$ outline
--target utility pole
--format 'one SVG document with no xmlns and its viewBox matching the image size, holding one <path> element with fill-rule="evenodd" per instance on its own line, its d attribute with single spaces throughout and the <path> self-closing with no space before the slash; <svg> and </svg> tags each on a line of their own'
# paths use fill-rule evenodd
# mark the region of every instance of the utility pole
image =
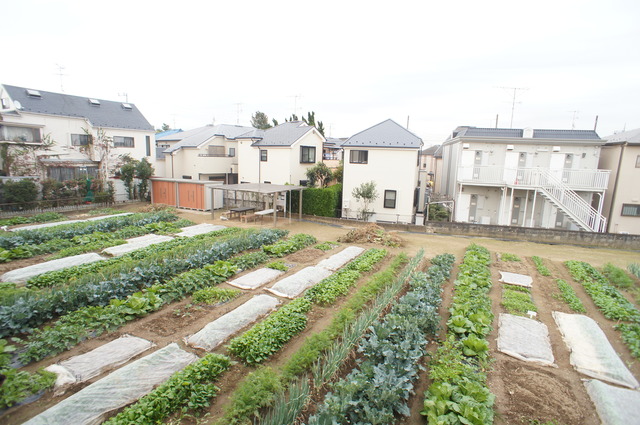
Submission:
<svg viewBox="0 0 640 425">
<path fill-rule="evenodd" d="M 512 103 L 511 115 L 510 128 L 513 128 L 513 120 L 516 101 L 516 97 L 518 90 L 523 91 L 528 90 L 528 88 L 510 87 L 497 87 L 500 88 L 509 90 L 513 90 Z"/>
</svg>

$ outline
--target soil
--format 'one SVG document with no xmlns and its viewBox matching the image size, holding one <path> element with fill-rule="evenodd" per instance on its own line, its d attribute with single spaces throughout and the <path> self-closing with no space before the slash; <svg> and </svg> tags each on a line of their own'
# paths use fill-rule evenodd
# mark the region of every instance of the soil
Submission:
<svg viewBox="0 0 640 425">
<path fill-rule="evenodd" d="M 559 292 L 554 279 L 561 278 L 570 283 L 586 307 L 588 315 L 599 323 L 614 348 L 636 377 L 640 379 L 640 364 L 630 353 L 613 327 L 614 323 L 604 318 L 581 287 L 572 280 L 562 262 L 572 259 L 586 261 L 597 267 L 609 262 L 624 268 L 631 262 L 640 262 L 639 252 L 499 240 L 491 239 L 398 232 L 403 247 L 386 249 L 395 254 L 402 252 L 412 255 L 424 248 L 426 259 L 447 252 L 455 255 L 458 265 L 468 244 L 476 243 L 488 248 L 493 253 L 491 269 L 494 284 L 489 294 L 495 315 L 494 330 L 489 336 L 492 367 L 488 375 L 488 386 L 496 396 L 496 424 L 530 424 L 532 420 L 554 421 L 559 425 L 593 425 L 601 423 L 581 381 L 585 377 L 577 373 L 569 363 L 569 352 L 551 316 L 552 311 L 571 312 L 565 303 L 553 297 Z M 496 345 L 498 313 L 503 312 L 500 302 L 502 293 L 498 271 L 527 274 L 533 277 L 532 298 L 538 309 L 537 320 L 547 325 L 557 367 L 544 367 L 520 361 L 498 352 Z M 124 334 L 130 334 L 153 341 L 157 349 L 176 341 L 182 348 L 204 354 L 184 346 L 184 338 L 263 291 L 265 287 L 244 292 L 238 298 L 219 306 L 193 305 L 190 298 L 165 306 L 161 310 L 112 332 L 83 342 L 63 354 L 30 365 L 25 369 L 31 371 L 88 351 Z M 265 364 L 271 367 L 278 368 L 296 351 L 308 336 L 325 328 L 349 296 L 330 307 L 315 307 L 310 314 L 307 328 Z M 238 383 L 253 369 L 238 362 L 219 381 L 220 392 L 209 409 L 206 423 L 214 423 L 221 415 Z M 281 219 L 277 227 L 289 230 L 291 234 L 306 233 L 313 235 L 320 241 L 335 241 L 348 233 L 351 227 Z M 34 403 L 9 409 L 0 419 L 2 423 L 19 424 L 83 388 L 79 385 L 58 398 L 49 391 Z M 286 276 L 333 254 L 343 248 L 342 245 L 326 252 L 311 247 L 281 259 L 291 267 Z M 422 408 L 423 394 L 429 384 L 428 373 L 424 370 L 409 403 L 412 414 L 407 418 L 399 418 L 399 423 L 405 425 L 427 424 L 419 413 Z M 249 224 L 210 219 L 210 214 L 193 211 L 180 211 L 179 215 L 195 222 L 250 227 L 272 227 L 272 223 Z M 457 267 L 453 269 L 451 280 L 445 285 L 441 310 L 443 329 L 446 322 Z M 535 255 L 540 256 L 551 271 L 552 278 L 539 275 L 530 257 Z M 498 261 L 498 253 L 512 253 L 522 258 L 520 262 Z M 22 260 L 0 266 L 2 272 L 26 265 Z M 380 247 L 372 243 L 355 243 L 365 248 Z M 378 268 L 384 268 L 390 260 L 388 256 Z M 352 292 L 365 282 L 364 278 L 359 280 Z M 222 345 L 215 352 L 227 353 Z M 436 344 L 429 344 L 428 349 L 433 350 Z"/>
</svg>

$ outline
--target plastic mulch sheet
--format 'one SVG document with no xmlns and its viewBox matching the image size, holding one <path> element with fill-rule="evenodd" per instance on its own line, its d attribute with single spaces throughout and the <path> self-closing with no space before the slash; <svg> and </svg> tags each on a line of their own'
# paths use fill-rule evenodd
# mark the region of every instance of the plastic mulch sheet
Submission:
<svg viewBox="0 0 640 425">
<path fill-rule="evenodd" d="M 173 237 L 153 234 L 148 235 L 142 236 L 130 239 L 128 239 L 126 244 L 110 247 L 103 250 L 103 254 L 104 253 L 114 256 L 120 256 L 132 251 L 149 246 L 155 244 L 165 242 L 173 239 Z"/>
<path fill-rule="evenodd" d="M 124 336 L 105 344 L 87 353 L 72 357 L 57 364 L 51 365 L 45 369 L 58 375 L 55 385 L 57 392 L 60 388 L 71 384 L 84 382 L 110 369 L 112 369 L 128 361 L 137 355 L 153 347 L 153 343 L 144 339 L 127 335 Z"/>
<path fill-rule="evenodd" d="M 177 344 L 173 343 L 115 371 L 64 400 L 25 423 L 31 425 L 91 425 L 101 423 L 107 414 L 131 403 L 150 392 L 153 388 L 167 380 L 170 376 L 196 360 L 197 356 L 180 349 Z"/>
<path fill-rule="evenodd" d="M 254 289 L 271 282 L 276 279 L 284 273 L 283 271 L 267 268 L 262 268 L 227 282 L 231 285 L 241 289 Z"/>
<path fill-rule="evenodd" d="M 298 272 L 279 281 L 272 287 L 267 289 L 270 292 L 278 296 L 293 299 L 310 287 L 324 279 L 330 276 L 332 272 L 322 267 L 306 267 Z"/>
<path fill-rule="evenodd" d="M 531 288 L 533 280 L 531 276 L 514 273 L 500 271 L 501 277 L 498 281 L 508 284 L 526 287 Z"/>
<path fill-rule="evenodd" d="M 597 380 L 585 380 L 585 386 L 588 393 L 596 408 L 598 414 L 603 425 L 636 425 L 640 424 L 640 391 L 625 389 L 606 384 Z"/>
<path fill-rule="evenodd" d="M 363 248 L 354 246 L 350 246 L 328 258 L 323 260 L 317 264 L 317 267 L 322 267 L 332 271 L 335 271 L 364 252 Z"/>
<path fill-rule="evenodd" d="M 37 264 L 10 271 L 4 274 L 0 278 L 1 281 L 19 283 L 24 282 L 33 277 L 47 272 L 59 270 L 70 267 L 79 265 L 92 263 L 98 261 L 104 260 L 105 258 L 96 253 L 89 253 L 66 257 Z"/>
<path fill-rule="evenodd" d="M 186 338 L 186 343 L 193 347 L 211 351 L 221 344 L 232 335 L 244 327 L 256 321 L 257 319 L 275 309 L 280 301 L 274 297 L 262 294 L 256 296 L 230 312 L 211 322 L 198 332 L 190 337 Z"/>
<path fill-rule="evenodd" d="M 558 312 L 553 312 L 553 316 L 563 336 L 565 342 L 571 352 L 570 361 L 577 371 L 591 377 L 631 388 L 638 388 L 638 382 L 628 369 L 610 344 L 606 336 L 595 321 L 587 316 L 575 314 L 569 314 Z"/>
<path fill-rule="evenodd" d="M 518 359 L 529 362 L 532 362 L 544 365 L 554 365 L 554 358 L 551 346 L 547 327 L 542 323 L 535 320 L 524 317 L 507 314 L 500 314 L 499 321 L 499 330 L 497 343 L 499 351 Z"/>
<path fill-rule="evenodd" d="M 182 228 L 182 232 L 176 234 L 176 236 L 185 237 L 192 237 L 197 235 L 204 234 L 219 230 L 226 228 L 226 226 L 218 225 L 214 225 L 207 223 L 203 223 L 201 224 L 195 225 Z"/>
</svg>

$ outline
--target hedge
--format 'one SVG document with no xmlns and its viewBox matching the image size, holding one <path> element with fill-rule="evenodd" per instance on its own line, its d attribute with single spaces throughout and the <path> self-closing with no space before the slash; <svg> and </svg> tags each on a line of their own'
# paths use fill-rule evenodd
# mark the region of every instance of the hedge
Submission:
<svg viewBox="0 0 640 425">
<path fill-rule="evenodd" d="M 303 203 L 302 214 L 330 217 L 338 217 L 337 212 L 341 209 L 342 187 L 341 183 L 325 188 L 308 188 L 303 190 Z M 296 191 L 291 193 L 291 206 L 292 212 L 299 211 L 299 193 Z"/>
</svg>

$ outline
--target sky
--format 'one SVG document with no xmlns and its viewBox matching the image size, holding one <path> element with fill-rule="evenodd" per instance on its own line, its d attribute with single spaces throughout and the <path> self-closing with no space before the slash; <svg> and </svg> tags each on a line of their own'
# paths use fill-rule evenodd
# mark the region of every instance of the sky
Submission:
<svg viewBox="0 0 640 425">
<path fill-rule="evenodd" d="M 442 143 L 455 128 L 462 125 L 508 128 L 593 129 L 598 116 L 596 132 L 602 137 L 640 126 L 640 4 L 637 0 L 441 1 L 326 0 L 322 1 L 226 1 L 68 0 L 46 1 L 26 0 L 6 2 L 0 6 L 2 17 L 0 83 L 135 104 L 156 129 L 166 122 L 173 128 L 190 129 L 212 123 L 250 125 L 251 115 L 260 110 L 281 123 L 294 112 L 300 117 L 313 110 L 317 120 L 323 121 L 326 137 L 347 137 L 390 118 L 420 136 L 426 146 Z"/>
</svg>

